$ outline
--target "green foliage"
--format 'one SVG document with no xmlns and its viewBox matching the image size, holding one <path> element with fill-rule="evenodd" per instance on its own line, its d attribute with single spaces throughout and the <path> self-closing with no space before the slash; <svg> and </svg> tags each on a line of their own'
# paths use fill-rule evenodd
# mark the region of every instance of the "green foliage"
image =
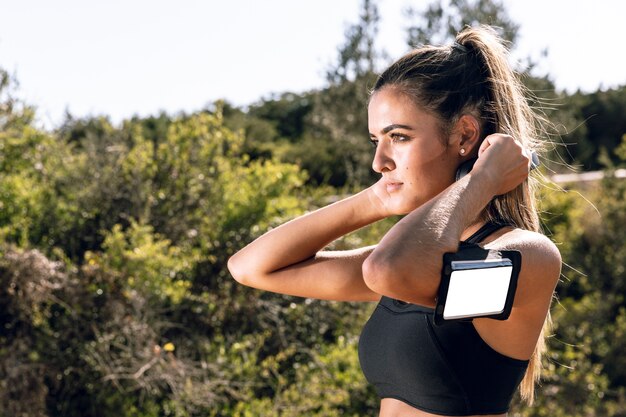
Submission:
<svg viewBox="0 0 626 417">
<path fill-rule="evenodd" d="M 584 152 L 588 155 L 588 161 L 583 161 L 586 169 L 600 169 L 606 167 L 607 163 L 603 164 L 600 158 L 603 152 L 607 154 L 611 165 L 619 162 L 619 156 L 612 151 L 619 146 L 626 131 L 626 87 L 603 91 L 599 91 L 584 95 L 578 92 L 573 98 L 581 102 L 578 111 L 587 128 L 586 140 Z"/>
<path fill-rule="evenodd" d="M 502 2 L 495 0 L 452 0 L 444 1 L 438 0 L 430 3 L 424 12 L 410 7 L 407 12 L 408 18 L 417 21 L 408 28 L 407 44 L 412 47 L 425 44 L 443 44 L 452 42 L 458 32 L 466 26 L 475 26 L 481 24 L 491 25 L 497 27 L 502 37 L 509 42 L 515 42 L 518 34 L 519 25 L 510 18 Z"/>
<path fill-rule="evenodd" d="M 626 133 L 622 135 L 622 139 L 620 144 L 615 150 L 615 154 L 619 159 L 621 161 L 620 165 L 623 165 L 626 160 Z"/>
<path fill-rule="evenodd" d="M 47 382 L 54 372 L 55 364 L 53 346 L 57 346 L 58 336 L 52 323 L 56 318 L 58 302 L 56 295 L 67 283 L 66 276 L 62 272 L 60 264 L 50 261 L 37 251 L 24 252 L 3 245 L 0 250 L 0 329 L 0 416 L 46 416 L 46 404 L 50 389 Z"/>
<path fill-rule="evenodd" d="M 375 70 L 384 53 L 374 46 L 380 18 L 376 1 L 364 0 L 361 4 L 361 11 L 358 21 L 347 28 L 345 35 L 345 43 L 338 48 L 338 59 L 336 64 L 328 68 L 327 73 L 328 87 L 311 97 L 313 105 L 308 118 L 310 128 L 302 151 L 291 151 L 290 155 L 300 161 L 319 183 L 328 183 L 337 187 L 370 185 L 376 178 L 376 174 L 371 170 L 372 155 L 367 124 L 367 107 L 370 91 L 376 80 Z"/>
<path fill-rule="evenodd" d="M 106 233 L 102 247 L 104 251 L 102 256 L 88 251 L 85 256 L 86 263 L 91 266 L 101 265 L 103 269 L 112 274 L 118 274 L 121 280 L 125 281 L 126 293 L 129 298 L 133 297 L 134 292 L 138 291 L 143 294 L 160 298 L 167 298 L 171 303 L 176 304 L 180 303 L 191 284 L 188 278 L 192 263 L 200 260 L 198 255 L 182 253 L 181 249 L 172 246 L 170 241 L 154 235 L 150 226 L 140 225 L 133 220 L 130 226 L 126 231 L 122 231 L 121 225 L 115 225 L 112 230 Z"/>
<path fill-rule="evenodd" d="M 294 142 L 303 136 L 306 126 L 305 122 L 307 116 L 311 110 L 312 105 L 309 94 L 282 93 L 284 94 L 272 96 L 268 99 L 264 99 L 250 107 L 248 113 L 249 116 L 269 122 L 276 131 L 278 138 L 283 138 Z"/>
<path fill-rule="evenodd" d="M 361 9 L 358 23 L 352 24 L 345 30 L 345 43 L 338 48 L 338 59 L 336 64 L 328 69 L 326 77 L 329 82 L 333 85 L 343 84 L 348 81 L 365 77 L 373 73 L 376 67 L 377 61 L 382 54 L 375 49 L 374 45 L 377 34 L 380 17 L 375 0 L 363 0 L 360 9 Z"/>
<path fill-rule="evenodd" d="M 304 415 L 322 417 L 357 416 L 375 413 L 378 405 L 371 388 L 362 376 L 358 362 L 357 339 L 340 336 L 335 344 L 324 344 L 310 354 L 309 362 L 300 361 L 293 364 L 295 376 L 294 381 L 288 381 L 277 373 L 276 395 L 271 399 L 266 397 L 254 398 L 249 401 L 238 403 L 231 414 L 237 417 L 251 417 L 271 415 L 284 417 Z M 282 356 L 265 363 L 269 368 L 267 372 L 276 372 Z"/>
<path fill-rule="evenodd" d="M 311 128 L 309 150 L 316 142 L 319 149 L 312 154 L 299 153 L 298 157 L 302 160 L 304 165 L 319 172 L 322 179 L 334 180 L 328 182 L 334 186 L 364 186 L 372 183 L 379 177 L 371 168 L 373 152 L 369 139 L 367 116 L 367 104 L 369 100 L 369 91 L 375 81 L 376 77 L 375 73 L 368 73 L 351 80 L 336 85 L 332 85 L 314 97 L 314 105 L 310 116 Z M 318 157 L 313 160 L 312 156 Z"/>
<path fill-rule="evenodd" d="M 110 415 L 122 409 L 129 415 L 204 415 L 241 396 L 229 384 L 241 372 L 233 367 L 218 367 L 216 363 L 231 363 L 226 353 L 213 362 L 210 355 L 221 347 L 205 335 L 225 333 L 224 343 L 249 338 L 256 340 L 255 333 L 232 321 L 232 302 L 249 305 L 249 301 L 236 301 L 242 288 L 233 285 L 225 267 L 227 257 L 257 233 L 287 217 L 301 213 L 305 206 L 297 191 L 307 177 L 295 166 L 270 160 L 252 160 L 241 151 L 243 137 L 225 128 L 219 106 L 214 113 L 206 112 L 174 120 L 159 118 L 157 123 L 135 119 L 125 122 L 121 128 L 114 128 L 107 119 L 68 120 L 55 138 L 28 125 L 13 124 L 2 131 L 0 197 L 4 209 L 0 218 L 3 242 L 12 242 L 23 249 L 3 245 L 2 298 L 3 350 L 0 356 L 3 383 L 2 408 L 12 415 L 75 415 L 89 409 L 92 415 Z M 15 374 L 10 363 L 34 361 L 34 365 Z M 32 249 L 37 246 L 52 258 L 62 259 L 57 264 Z M 47 291 L 38 296 L 40 287 Z"/>
<path fill-rule="evenodd" d="M 537 405 L 525 410 L 522 415 L 535 416 L 619 416 L 626 412 L 625 391 L 626 375 L 621 364 L 624 360 L 623 348 L 626 304 L 624 300 L 626 256 L 621 229 L 626 211 L 626 184 L 621 180 L 608 177 L 597 189 L 583 191 L 591 201 L 573 189 L 568 192 L 544 191 L 541 199 L 545 229 L 559 247 L 564 261 L 561 281 L 557 287 L 557 299 L 553 308 L 553 336 L 549 340 L 549 354 L 545 364 L 545 374 L 537 396 Z"/>
</svg>

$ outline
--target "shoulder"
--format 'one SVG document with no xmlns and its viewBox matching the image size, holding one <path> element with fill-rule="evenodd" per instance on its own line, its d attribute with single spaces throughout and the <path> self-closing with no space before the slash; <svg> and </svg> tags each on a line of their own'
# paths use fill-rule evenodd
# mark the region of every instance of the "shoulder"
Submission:
<svg viewBox="0 0 626 417">
<path fill-rule="evenodd" d="M 543 290 L 551 294 L 560 276 L 562 261 L 561 255 L 555 243 L 546 236 L 540 233 L 521 229 L 510 229 L 492 241 L 485 244 L 485 248 L 499 250 L 516 250 L 520 252 L 522 258 L 522 262 L 520 274 L 520 284 L 532 293 Z"/>
<path fill-rule="evenodd" d="M 492 239 L 485 242 L 484 247 L 489 249 L 502 250 L 518 250 L 521 254 L 522 260 L 515 297 L 511 314 L 508 320 L 502 321 L 487 319 L 476 319 L 472 322 L 483 339 L 497 350 L 516 358 L 529 358 L 534 350 L 549 311 L 554 291 L 560 276 L 561 266 L 561 256 L 557 247 L 549 238 L 540 233 L 518 229 L 507 229 L 493 235 Z"/>
<path fill-rule="evenodd" d="M 560 253 L 555 243 L 546 236 L 540 233 L 521 229 L 510 229 L 493 240 L 485 244 L 485 248 L 499 250 L 518 250 L 522 254 L 523 262 L 530 266 L 557 267 L 560 271 L 560 266 L 562 261 Z"/>
</svg>

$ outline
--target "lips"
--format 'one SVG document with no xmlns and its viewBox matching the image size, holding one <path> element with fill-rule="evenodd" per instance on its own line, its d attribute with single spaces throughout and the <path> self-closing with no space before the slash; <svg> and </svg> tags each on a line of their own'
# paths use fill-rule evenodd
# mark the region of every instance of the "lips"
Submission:
<svg viewBox="0 0 626 417">
<path fill-rule="evenodd" d="M 399 190 L 403 184 L 402 182 L 388 181 L 387 181 L 385 185 L 386 185 L 386 189 L 388 193 L 394 192 Z"/>
</svg>

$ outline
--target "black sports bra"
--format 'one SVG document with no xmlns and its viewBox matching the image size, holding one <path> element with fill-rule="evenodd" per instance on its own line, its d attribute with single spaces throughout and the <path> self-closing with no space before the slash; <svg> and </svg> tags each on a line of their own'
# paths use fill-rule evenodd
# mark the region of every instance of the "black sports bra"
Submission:
<svg viewBox="0 0 626 417">
<path fill-rule="evenodd" d="M 361 334 L 359 344 L 359 359 L 366 378 L 374 386 L 380 398 L 395 398 L 421 410 L 436 414 L 452 416 L 462 416 L 478 414 L 498 414 L 507 412 L 512 398 L 526 371 L 529 361 L 511 358 L 492 349 L 479 335 L 471 322 L 453 322 L 437 327 L 433 322 L 434 309 L 403 302 L 383 296 Z M 507 225 L 488 223 L 465 242 L 478 243 L 490 234 Z"/>
</svg>

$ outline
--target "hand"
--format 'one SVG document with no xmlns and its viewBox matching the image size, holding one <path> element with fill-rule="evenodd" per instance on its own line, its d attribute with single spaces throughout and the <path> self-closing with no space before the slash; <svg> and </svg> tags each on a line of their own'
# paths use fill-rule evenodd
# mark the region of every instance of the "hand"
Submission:
<svg viewBox="0 0 626 417">
<path fill-rule="evenodd" d="M 497 133 L 486 137 L 479 148 L 477 160 L 472 171 L 476 175 L 483 175 L 492 188 L 495 196 L 505 194 L 515 188 L 527 178 L 530 170 L 531 160 L 529 153 L 525 151 L 521 144 L 509 135 Z"/>
</svg>

